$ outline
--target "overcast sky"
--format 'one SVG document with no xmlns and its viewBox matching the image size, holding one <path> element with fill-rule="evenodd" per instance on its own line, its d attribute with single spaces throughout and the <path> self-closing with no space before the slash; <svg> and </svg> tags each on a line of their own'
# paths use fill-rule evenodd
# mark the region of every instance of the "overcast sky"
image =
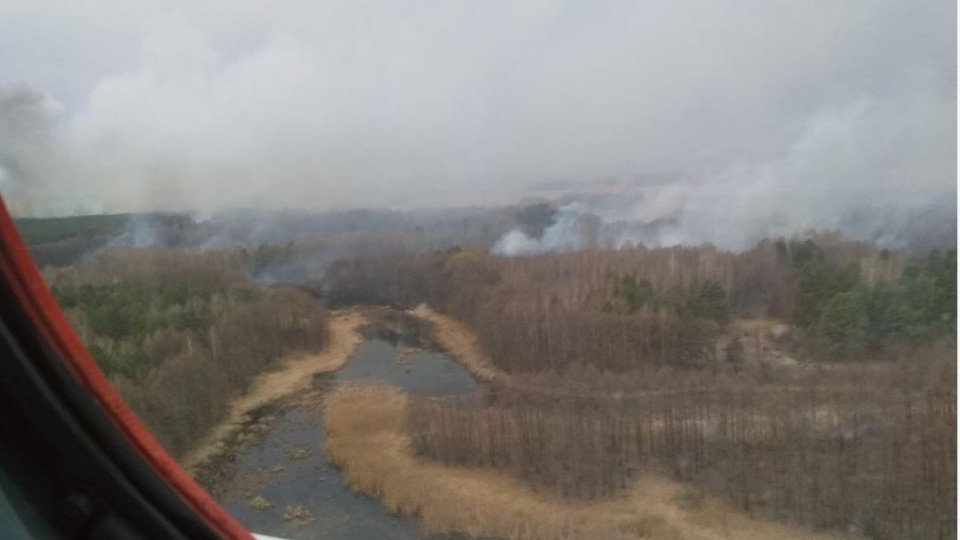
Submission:
<svg viewBox="0 0 960 540">
<path fill-rule="evenodd" d="M 22 214 L 159 208 L 207 210 L 230 204 L 297 207 L 416 206 L 418 201 L 443 199 L 451 204 L 470 204 L 533 182 L 630 178 L 650 172 L 684 172 L 701 182 L 777 191 L 800 189 L 816 193 L 810 204 L 834 191 L 848 200 L 902 193 L 955 194 L 956 122 L 956 4 L 952 0 L 532 1 L 292 1 L 0 0 L 0 188 Z M 739 212 L 758 200 L 730 201 Z"/>
</svg>

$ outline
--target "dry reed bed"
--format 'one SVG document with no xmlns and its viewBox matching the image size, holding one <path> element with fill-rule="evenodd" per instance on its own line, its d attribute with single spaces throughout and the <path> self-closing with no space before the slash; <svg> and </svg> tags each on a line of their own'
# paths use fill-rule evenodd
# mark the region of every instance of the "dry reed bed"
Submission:
<svg viewBox="0 0 960 540">
<path fill-rule="evenodd" d="M 715 500 L 692 496 L 679 484 L 656 476 L 642 476 L 620 495 L 591 502 L 570 501 L 545 492 L 538 492 L 521 480 L 494 470 L 451 466 L 416 458 L 404 428 L 409 398 L 396 388 L 371 385 L 344 385 L 328 396 L 324 415 L 327 434 L 325 454 L 331 462 L 342 468 L 345 479 L 352 489 L 379 498 L 393 513 L 419 517 L 425 529 L 431 533 L 463 532 L 475 536 L 490 536 L 520 540 L 544 540 L 586 538 L 623 539 L 655 538 L 668 539 L 763 539 L 798 540 L 830 537 L 752 519 Z"/>
<path fill-rule="evenodd" d="M 496 366 L 492 361 L 483 351 L 474 334 L 466 326 L 454 319 L 430 309 L 425 306 L 421 306 L 409 313 L 433 324 L 434 328 L 434 337 L 439 345 L 448 352 L 466 369 L 476 378 L 484 382 L 497 383 L 506 383 L 509 379 L 508 375 Z"/>
</svg>

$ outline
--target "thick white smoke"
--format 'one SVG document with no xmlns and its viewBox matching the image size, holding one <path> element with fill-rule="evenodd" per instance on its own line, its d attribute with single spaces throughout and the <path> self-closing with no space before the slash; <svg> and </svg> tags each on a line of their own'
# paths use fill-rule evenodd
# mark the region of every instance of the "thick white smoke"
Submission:
<svg viewBox="0 0 960 540">
<path fill-rule="evenodd" d="M 5 195 L 13 211 L 25 211 L 39 206 L 56 207 L 58 203 L 52 185 L 59 176 L 60 154 L 55 148 L 57 143 L 52 134 L 52 127 L 56 122 L 60 113 L 59 105 L 43 95 L 23 87 L 5 89 L 0 87 L 0 189 Z"/>
<path fill-rule="evenodd" d="M 811 120 L 777 160 L 733 164 L 714 170 L 691 171 L 671 184 L 637 189 L 631 192 L 589 197 L 558 209 L 555 221 L 539 238 L 532 238 L 519 229 L 507 233 L 494 247 L 495 254 L 524 255 L 581 249 L 591 245 L 618 247 L 629 244 L 664 245 L 712 243 L 726 248 L 743 249 L 764 238 L 790 235 L 809 230 L 837 230 L 855 239 L 872 241 L 892 247 L 906 248 L 917 219 L 923 217 L 938 236 L 930 242 L 942 242 L 955 227 L 956 193 L 953 165 L 956 161 L 955 116 L 945 95 L 919 95 L 908 101 L 859 101 L 843 109 L 825 112 Z M 599 226 L 585 226 L 592 221 L 602 222 Z"/>
<path fill-rule="evenodd" d="M 0 127 L 4 196 L 20 198 L 20 213 L 45 214 L 81 211 L 192 210 L 207 212 L 230 206 L 321 208 L 378 206 L 405 207 L 516 202 L 527 185 L 558 179 L 583 182 L 612 177 L 624 179 L 657 171 L 676 171 L 684 183 L 628 197 L 630 204 L 585 210 L 608 222 L 674 220 L 681 226 L 660 228 L 659 243 L 715 240 L 738 246 L 764 230 L 830 226 L 853 206 L 910 208 L 955 191 L 956 5 L 942 0 L 765 1 L 746 9 L 736 1 L 634 2 L 461 2 L 430 6 L 411 0 L 380 3 L 240 0 L 228 11 L 211 1 L 81 0 L 69 3 L 12 0 L 0 18 L 0 87 L 24 83 L 39 90 L 37 103 L 62 103 L 61 111 L 29 115 L 42 130 Z M 540 250 L 575 245 L 560 229 Z M 20 125 L 5 113 L 0 122 Z"/>
</svg>

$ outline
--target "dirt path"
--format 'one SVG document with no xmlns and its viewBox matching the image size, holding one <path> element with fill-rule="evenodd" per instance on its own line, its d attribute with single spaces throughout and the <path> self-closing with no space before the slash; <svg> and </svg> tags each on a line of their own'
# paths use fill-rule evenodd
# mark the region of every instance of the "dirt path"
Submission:
<svg viewBox="0 0 960 540">
<path fill-rule="evenodd" d="M 332 372 L 343 366 L 363 339 L 359 330 L 366 317 L 359 311 L 342 311 L 331 313 L 329 330 L 330 342 L 328 349 L 318 354 L 289 356 L 276 370 L 263 373 L 254 380 L 249 391 L 231 402 L 227 418 L 211 430 L 195 447 L 180 460 L 182 465 L 191 471 L 208 459 L 223 449 L 223 442 L 244 424 L 247 415 L 262 405 L 310 387 L 313 376 L 318 373 Z"/>
<path fill-rule="evenodd" d="M 593 538 L 625 540 L 631 539 L 709 540 L 732 539 L 755 540 L 807 540 L 848 537 L 815 534 L 801 529 L 752 519 L 720 502 L 709 498 L 690 496 L 681 484 L 654 475 L 640 478 L 624 495 L 594 502 L 572 502 L 534 491 L 522 481 L 495 470 L 457 467 L 419 459 L 412 454 L 410 439 L 403 430 L 407 395 L 394 388 L 376 385 L 346 385 L 338 388 L 327 400 L 324 418 L 327 435 L 325 454 L 329 461 L 341 467 L 345 479 L 352 489 L 379 498 L 392 513 L 418 516 L 428 533 L 462 532 L 479 537 L 488 536 L 518 540 L 551 540 Z"/>
<path fill-rule="evenodd" d="M 409 313 L 428 321 L 434 325 L 435 331 L 434 337 L 439 345 L 447 351 L 477 379 L 486 382 L 492 382 L 505 383 L 508 378 L 507 374 L 495 366 L 492 361 L 483 351 L 472 332 L 460 322 L 452 318 L 434 311 L 422 305 Z"/>
</svg>

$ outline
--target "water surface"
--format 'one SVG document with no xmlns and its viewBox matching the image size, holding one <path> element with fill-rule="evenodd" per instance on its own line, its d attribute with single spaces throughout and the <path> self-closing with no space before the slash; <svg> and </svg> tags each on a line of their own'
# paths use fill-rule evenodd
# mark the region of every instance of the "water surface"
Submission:
<svg viewBox="0 0 960 540">
<path fill-rule="evenodd" d="M 422 533 L 416 521 L 391 515 L 378 500 L 354 493 L 346 486 L 340 472 L 323 459 L 324 432 L 321 408 L 317 405 L 289 404 L 261 412 L 265 432 L 255 441 L 235 453 L 235 470 L 220 496 L 221 503 L 249 529 L 257 533 L 293 539 L 329 538 L 350 540 L 389 539 L 403 540 L 435 538 Z M 372 339 L 361 344 L 345 367 L 325 381 L 327 385 L 345 382 L 379 382 L 392 385 L 414 394 L 433 396 L 467 395 L 479 387 L 468 372 L 448 356 L 440 353 L 401 349 L 400 354 L 394 345 L 382 339 Z M 284 514 L 291 505 L 300 505 L 312 515 L 312 519 L 285 519 Z M 260 496 L 273 507 L 259 509 L 251 507 L 251 499 Z"/>
</svg>

